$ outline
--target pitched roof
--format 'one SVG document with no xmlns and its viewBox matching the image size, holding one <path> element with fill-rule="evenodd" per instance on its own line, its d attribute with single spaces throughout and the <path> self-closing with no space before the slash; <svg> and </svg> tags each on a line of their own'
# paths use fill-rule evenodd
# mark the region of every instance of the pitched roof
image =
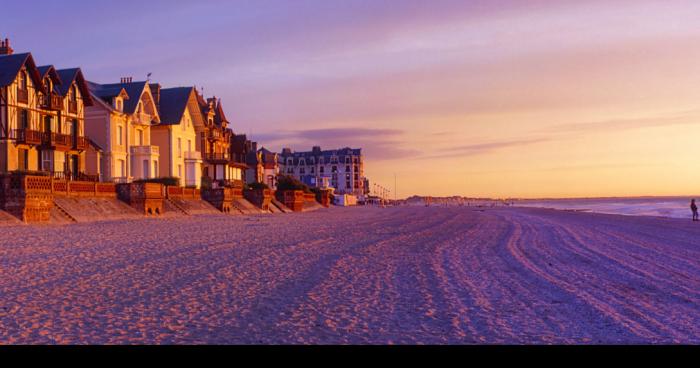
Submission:
<svg viewBox="0 0 700 368">
<path fill-rule="evenodd" d="M 72 84 L 75 82 L 79 89 L 82 96 L 84 105 L 88 106 L 92 106 L 93 102 L 87 83 L 80 68 L 73 68 L 69 69 L 56 70 L 62 82 L 57 88 L 59 93 L 63 96 L 67 95 Z"/>
<path fill-rule="evenodd" d="M 142 94 L 148 82 L 144 81 L 139 82 L 106 84 L 100 85 L 105 91 L 104 93 L 109 94 L 108 96 L 99 94 L 99 92 L 93 92 L 98 96 L 103 98 L 107 97 L 111 98 L 116 96 L 120 93 L 121 89 L 124 89 L 129 97 L 130 98 L 124 101 L 123 112 L 130 114 L 135 113 Z"/>
<path fill-rule="evenodd" d="M 54 66 L 52 65 L 46 65 L 44 66 L 38 66 L 37 69 L 42 79 L 46 77 L 46 76 L 50 76 L 52 80 L 53 80 L 55 84 L 60 84 L 63 82 L 62 81 Z"/>
<path fill-rule="evenodd" d="M 221 101 L 219 98 L 216 103 L 215 110 L 215 115 L 214 119 L 216 124 L 221 126 L 223 122 L 229 123 L 227 122 L 229 122 L 225 116 Z"/>
<path fill-rule="evenodd" d="M 118 96 L 123 93 L 127 96 L 123 96 L 128 100 L 130 97 L 123 87 L 119 86 L 111 86 L 107 87 L 104 85 L 88 81 L 86 83 L 89 90 L 93 95 L 102 99 L 105 100 Z"/>
<path fill-rule="evenodd" d="M 160 97 L 159 112 L 161 120 L 161 124 L 166 125 L 170 125 L 179 124 L 182 119 L 186 108 L 194 90 L 194 87 L 178 87 L 174 88 L 160 89 Z"/>
<path fill-rule="evenodd" d="M 27 64 L 27 69 L 35 85 L 41 86 L 41 77 L 31 54 L 29 53 L 5 55 L 0 56 L 0 87 L 4 87 L 13 83 L 17 77 L 18 74 L 24 65 Z"/>
</svg>

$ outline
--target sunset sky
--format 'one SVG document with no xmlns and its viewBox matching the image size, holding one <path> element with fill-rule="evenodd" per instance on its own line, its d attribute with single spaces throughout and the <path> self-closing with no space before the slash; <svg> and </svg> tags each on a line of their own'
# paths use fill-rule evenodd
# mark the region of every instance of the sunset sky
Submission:
<svg viewBox="0 0 700 368">
<path fill-rule="evenodd" d="M 361 147 L 365 151 L 367 177 L 393 190 L 394 174 L 398 176 L 398 195 L 453 195 L 503 197 L 546 197 L 680 195 L 700 194 L 700 1 L 525 1 L 326 0 L 174 1 L 7 1 L 0 9 L 0 37 L 9 37 L 16 52 L 32 51 L 38 64 L 55 64 L 58 68 L 80 66 L 88 79 L 98 82 L 117 82 L 122 75 L 144 80 L 147 73 L 164 86 L 197 85 L 207 94 L 221 97 L 235 133 L 247 133 L 267 148 L 306 150 L 317 144 L 324 148 Z"/>
</svg>

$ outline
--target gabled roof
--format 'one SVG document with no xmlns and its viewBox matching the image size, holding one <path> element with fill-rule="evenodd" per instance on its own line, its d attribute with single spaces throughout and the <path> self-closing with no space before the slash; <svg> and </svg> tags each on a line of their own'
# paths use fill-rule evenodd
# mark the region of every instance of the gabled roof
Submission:
<svg viewBox="0 0 700 368">
<path fill-rule="evenodd" d="M 73 68 L 69 69 L 56 70 L 62 82 L 58 88 L 58 92 L 63 96 L 67 96 L 71 85 L 75 82 L 83 98 L 83 102 L 85 106 L 93 106 L 93 101 L 87 83 L 80 68 Z"/>
<path fill-rule="evenodd" d="M 180 123 L 191 98 L 195 98 L 193 87 L 178 87 L 174 88 L 160 89 L 160 97 L 159 112 L 162 125 L 174 125 Z"/>
<path fill-rule="evenodd" d="M 57 89 L 56 89 L 56 85 L 61 85 L 62 81 L 53 65 L 47 65 L 43 66 L 36 67 L 39 72 L 40 76 L 42 80 L 48 76 L 50 77 L 54 84 L 54 88 L 57 92 L 59 90 Z"/>
<path fill-rule="evenodd" d="M 21 54 L 4 55 L 0 56 L 0 87 L 4 87 L 12 84 L 15 80 L 22 67 L 26 65 L 29 74 L 37 88 L 42 88 L 41 79 L 40 75 L 32 56 L 29 52 Z"/>
</svg>

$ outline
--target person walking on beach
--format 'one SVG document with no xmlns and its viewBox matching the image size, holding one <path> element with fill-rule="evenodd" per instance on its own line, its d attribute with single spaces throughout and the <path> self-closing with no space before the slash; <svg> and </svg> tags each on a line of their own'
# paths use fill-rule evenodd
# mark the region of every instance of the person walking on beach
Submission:
<svg viewBox="0 0 700 368">
<path fill-rule="evenodd" d="M 692 199 L 691 202 L 690 207 L 693 214 L 693 221 L 699 221 L 698 207 L 697 206 L 695 202 L 695 199 Z"/>
</svg>

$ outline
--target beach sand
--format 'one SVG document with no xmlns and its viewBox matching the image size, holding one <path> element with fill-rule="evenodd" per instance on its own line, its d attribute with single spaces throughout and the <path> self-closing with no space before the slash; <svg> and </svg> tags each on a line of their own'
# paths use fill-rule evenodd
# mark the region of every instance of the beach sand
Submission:
<svg viewBox="0 0 700 368">
<path fill-rule="evenodd" d="M 436 343 L 462 344 L 485 343 L 700 343 L 700 224 L 688 220 L 622 216 L 522 208 L 477 209 L 461 207 L 416 207 L 392 208 L 335 208 L 303 214 L 247 216 L 198 216 L 180 219 L 125 220 L 64 226 L 5 226 L 0 241 L 0 343 L 121 344 L 170 343 L 369 343 L 373 344 Z"/>
</svg>

